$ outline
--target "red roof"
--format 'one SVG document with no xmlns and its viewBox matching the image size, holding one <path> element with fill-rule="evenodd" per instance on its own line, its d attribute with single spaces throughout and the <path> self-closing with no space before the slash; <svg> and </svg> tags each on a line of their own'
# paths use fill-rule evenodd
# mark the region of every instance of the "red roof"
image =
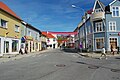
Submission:
<svg viewBox="0 0 120 80">
<path fill-rule="evenodd" d="M 42 34 L 46 36 L 48 38 L 55 38 L 52 34 L 48 32 L 49 33 L 45 32 L 42 32 Z"/>
<path fill-rule="evenodd" d="M 15 14 L 7 5 L 0 1 L 0 9 L 4 10 L 5 11 L 15 17 L 19 19 L 21 18 Z"/>
</svg>

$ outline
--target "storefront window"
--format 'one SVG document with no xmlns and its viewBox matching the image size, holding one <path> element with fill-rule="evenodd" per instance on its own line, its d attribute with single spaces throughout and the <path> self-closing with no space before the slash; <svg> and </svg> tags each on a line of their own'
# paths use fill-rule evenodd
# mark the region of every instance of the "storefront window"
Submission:
<svg viewBox="0 0 120 80">
<path fill-rule="evenodd" d="M 16 40 L 12 40 L 12 52 L 17 52 L 18 50 L 18 41 Z"/>
<path fill-rule="evenodd" d="M 98 38 L 100 39 L 96 39 L 96 48 L 98 49 L 102 49 L 103 46 L 104 48 L 104 39 L 102 38 Z"/>
</svg>

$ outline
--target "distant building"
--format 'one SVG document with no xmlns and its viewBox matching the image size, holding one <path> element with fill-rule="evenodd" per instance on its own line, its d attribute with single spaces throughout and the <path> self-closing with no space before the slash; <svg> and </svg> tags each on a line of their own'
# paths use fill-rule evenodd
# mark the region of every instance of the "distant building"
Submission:
<svg viewBox="0 0 120 80">
<path fill-rule="evenodd" d="M 40 40 L 41 44 L 41 46 L 40 50 L 44 50 L 47 49 L 47 44 L 46 39 L 47 41 L 47 36 L 45 34 L 41 34 Z"/>
<path fill-rule="evenodd" d="M 22 28 L 21 32 L 22 30 L 21 36 L 22 34 L 21 39 L 21 47 L 26 48 L 27 48 L 28 53 L 29 52 L 34 52 L 42 50 L 40 48 L 41 46 L 40 41 L 41 31 L 40 30 L 25 22 L 22 22 L 23 26 L 22 24 Z"/>
<path fill-rule="evenodd" d="M 53 49 L 58 47 L 57 38 L 58 37 L 53 34 L 49 32 L 43 32 L 41 33 L 47 37 L 46 41 L 47 43 L 47 49 Z M 54 36 L 53 37 L 53 35 L 54 35 Z"/>
</svg>

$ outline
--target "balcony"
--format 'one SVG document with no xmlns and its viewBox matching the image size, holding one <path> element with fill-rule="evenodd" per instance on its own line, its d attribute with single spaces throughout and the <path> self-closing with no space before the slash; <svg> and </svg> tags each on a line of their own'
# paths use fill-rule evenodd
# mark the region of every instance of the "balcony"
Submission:
<svg viewBox="0 0 120 80">
<path fill-rule="evenodd" d="M 105 18 L 105 12 L 99 12 L 97 13 L 93 13 L 91 16 L 92 21 L 100 20 Z"/>
</svg>

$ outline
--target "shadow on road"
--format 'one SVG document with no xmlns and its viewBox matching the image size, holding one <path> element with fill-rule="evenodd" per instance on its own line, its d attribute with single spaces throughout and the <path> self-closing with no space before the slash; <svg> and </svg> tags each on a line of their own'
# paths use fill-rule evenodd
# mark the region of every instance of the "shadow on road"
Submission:
<svg viewBox="0 0 120 80">
<path fill-rule="evenodd" d="M 71 48 L 65 48 L 61 50 L 68 53 L 75 53 L 79 52 L 75 49 Z"/>
</svg>

